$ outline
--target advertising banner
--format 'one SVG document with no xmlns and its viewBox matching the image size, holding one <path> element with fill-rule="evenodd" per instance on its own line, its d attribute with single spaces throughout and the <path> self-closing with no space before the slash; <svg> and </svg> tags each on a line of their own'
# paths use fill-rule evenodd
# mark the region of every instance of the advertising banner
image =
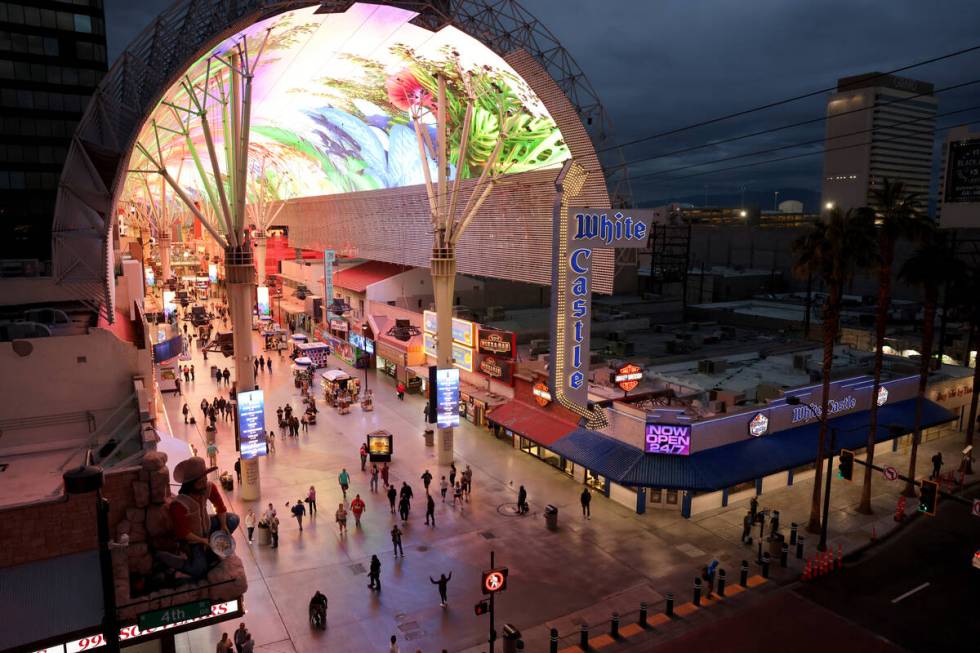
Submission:
<svg viewBox="0 0 980 653">
<path fill-rule="evenodd" d="M 163 304 L 165 319 L 169 321 L 176 313 L 176 295 L 175 291 L 167 290 L 163 290 Z"/>
<path fill-rule="evenodd" d="M 209 282 L 213 284 L 217 283 L 218 279 L 218 275 L 217 266 L 215 263 L 210 263 L 208 266 L 208 278 Z"/>
<path fill-rule="evenodd" d="M 474 349 L 476 337 L 475 338 L 476 324 L 472 322 L 458 318 L 452 318 L 452 333 L 453 341 L 460 344 L 469 349 Z"/>
<path fill-rule="evenodd" d="M 460 422 L 459 413 L 460 377 L 458 369 L 451 368 L 449 369 L 437 369 L 436 376 L 437 422 L 438 428 L 449 428 L 458 427 Z"/>
<path fill-rule="evenodd" d="M 488 377 L 509 385 L 513 383 L 513 364 L 510 360 L 503 359 L 490 355 L 480 355 L 479 372 Z"/>
<path fill-rule="evenodd" d="M 481 327 L 478 331 L 478 350 L 480 354 L 493 356 L 499 359 L 504 359 L 511 360 L 515 358 L 516 348 L 516 335 L 512 332 L 485 328 Z"/>
<path fill-rule="evenodd" d="M 437 352 L 435 335 L 431 333 L 423 333 L 423 339 L 424 353 L 429 356 L 437 357 Z"/>
<path fill-rule="evenodd" d="M 145 274 L 146 284 L 149 287 L 153 287 L 155 284 L 155 274 L 153 268 L 150 266 L 146 266 L 144 270 Z"/>
<path fill-rule="evenodd" d="M 368 338 L 360 334 L 354 333 L 353 332 L 348 334 L 348 340 L 352 345 L 369 354 L 374 354 L 374 342 Z"/>
<path fill-rule="evenodd" d="M 367 435 L 367 447 L 371 462 L 390 462 L 393 451 L 393 436 L 389 433 L 385 431 L 375 431 Z"/>
<path fill-rule="evenodd" d="M 244 392 L 239 392 L 237 396 L 239 436 L 241 458 L 248 459 L 267 455 L 267 437 L 264 419 L 264 398 L 262 389 Z"/>
<path fill-rule="evenodd" d="M 454 342 L 452 348 L 453 364 L 457 367 L 471 373 L 474 369 L 474 350 L 463 346 L 458 343 Z"/>
<path fill-rule="evenodd" d="M 269 290 L 268 286 L 257 286 L 257 299 L 258 313 L 260 317 L 267 317 L 271 315 L 271 308 Z"/>
<path fill-rule="evenodd" d="M 435 312 L 426 310 L 423 314 L 423 332 L 434 334 L 437 332 L 437 315 Z"/>
</svg>

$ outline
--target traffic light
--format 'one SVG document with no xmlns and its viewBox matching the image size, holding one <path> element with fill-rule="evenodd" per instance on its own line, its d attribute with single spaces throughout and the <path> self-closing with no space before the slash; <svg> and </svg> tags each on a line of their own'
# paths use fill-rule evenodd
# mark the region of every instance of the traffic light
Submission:
<svg viewBox="0 0 980 653">
<path fill-rule="evenodd" d="M 476 604 L 474 609 L 477 616 L 483 615 L 488 613 L 490 609 L 490 603 L 489 599 L 483 599 Z"/>
<path fill-rule="evenodd" d="M 839 456 L 838 471 L 838 476 L 844 480 L 851 481 L 853 480 L 854 459 L 854 453 L 852 450 L 842 449 Z"/>
<path fill-rule="evenodd" d="M 938 503 L 939 495 L 938 482 L 927 480 L 921 480 L 920 501 L 917 510 L 931 516 L 935 515 Z"/>
</svg>

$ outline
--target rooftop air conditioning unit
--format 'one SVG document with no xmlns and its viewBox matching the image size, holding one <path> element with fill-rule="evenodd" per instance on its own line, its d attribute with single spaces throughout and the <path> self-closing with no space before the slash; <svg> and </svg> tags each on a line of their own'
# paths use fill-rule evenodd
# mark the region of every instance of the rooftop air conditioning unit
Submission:
<svg viewBox="0 0 980 653">
<path fill-rule="evenodd" d="M 808 363 L 810 356 L 807 354 L 794 354 L 793 359 L 793 370 L 807 371 L 808 367 Z"/>
<path fill-rule="evenodd" d="M 698 363 L 698 373 L 707 374 L 715 374 L 715 366 L 714 361 L 710 360 L 699 360 Z"/>
</svg>

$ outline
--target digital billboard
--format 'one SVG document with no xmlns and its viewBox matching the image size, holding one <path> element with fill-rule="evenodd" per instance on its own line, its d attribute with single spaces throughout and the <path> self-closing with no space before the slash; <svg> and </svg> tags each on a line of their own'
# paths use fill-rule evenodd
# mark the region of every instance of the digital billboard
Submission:
<svg viewBox="0 0 980 653">
<path fill-rule="evenodd" d="M 453 341 L 462 345 L 472 350 L 475 345 L 475 336 L 476 326 L 473 322 L 457 318 L 452 318 L 452 333 Z"/>
<path fill-rule="evenodd" d="M 653 423 L 646 423 L 644 452 L 658 454 L 689 455 L 691 443 L 691 425 L 684 425 Z"/>
<path fill-rule="evenodd" d="M 210 263 L 208 266 L 208 279 L 211 284 L 217 283 L 218 279 L 218 274 L 217 265 L 214 263 Z"/>
<path fill-rule="evenodd" d="M 427 310 L 423 312 L 423 332 L 433 334 L 437 333 L 437 315 L 435 312 Z"/>
<path fill-rule="evenodd" d="M 257 286 L 257 299 L 258 315 L 261 317 L 266 317 L 271 315 L 271 310 L 269 290 L 268 286 Z"/>
<path fill-rule="evenodd" d="M 153 287 L 155 284 L 155 274 L 153 268 L 150 266 L 146 266 L 144 270 L 145 274 L 146 284 L 149 287 Z"/>
<path fill-rule="evenodd" d="M 459 369 L 451 368 L 449 369 L 437 369 L 436 376 L 437 422 L 438 428 L 450 428 L 459 426 L 460 421 L 459 414 L 460 377 Z"/>
<path fill-rule="evenodd" d="M 453 364 L 457 367 L 466 371 L 472 372 L 474 368 L 474 350 L 463 346 L 454 342 L 452 348 Z"/>
<path fill-rule="evenodd" d="M 480 42 L 450 24 L 433 31 L 412 23 L 418 14 L 400 7 L 354 2 L 346 11 L 317 13 L 317 5 L 279 14 L 251 25 L 206 52 L 187 70 L 187 79 L 202 80 L 215 55 L 222 55 L 243 41 L 257 65 L 252 83 L 251 129 L 249 139 L 251 173 L 269 179 L 277 200 L 421 185 L 425 180 L 412 114 L 425 109 L 424 127 L 435 141 L 435 131 L 431 124 L 437 101 L 437 71 L 447 71 L 447 98 L 449 178 L 478 178 L 486 167 L 506 165 L 507 174 L 557 167 L 571 156 L 566 142 L 544 104 L 509 64 Z M 188 103 L 181 77 L 165 94 L 143 126 L 139 141 L 157 145 L 152 124 L 158 125 L 159 145 L 169 172 L 196 197 L 208 200 L 193 159 L 206 155 L 205 139 L 199 126 L 191 130 L 189 148 L 169 104 L 184 108 Z M 505 98 L 517 126 L 505 135 L 498 163 L 489 158 L 502 127 L 490 99 L 478 104 L 469 128 L 467 153 L 460 154 L 468 85 L 485 97 L 490 93 Z M 129 175 L 127 194 L 143 194 L 142 175 Z M 144 169 L 143 154 L 134 153 L 129 169 Z M 208 111 L 220 115 L 216 92 L 206 102 Z M 427 163 L 434 177 L 437 165 L 430 156 Z M 220 129 L 211 129 L 220 147 Z"/>
<path fill-rule="evenodd" d="M 168 290 L 164 290 L 162 294 L 164 314 L 167 321 L 168 321 L 173 317 L 176 312 L 176 295 L 175 291 Z"/>
<path fill-rule="evenodd" d="M 971 139 L 963 141 L 950 143 L 948 150 L 945 189 L 945 203 L 980 203 L 980 139 Z"/>
<path fill-rule="evenodd" d="M 393 435 L 385 431 L 375 431 L 367 435 L 367 445 L 368 453 L 372 462 L 390 462 L 393 451 Z"/>
<path fill-rule="evenodd" d="M 241 458 L 248 459 L 267 455 L 267 437 L 264 419 L 264 398 L 262 389 L 244 392 L 239 392 L 236 397 L 237 401 L 240 450 Z"/>
</svg>

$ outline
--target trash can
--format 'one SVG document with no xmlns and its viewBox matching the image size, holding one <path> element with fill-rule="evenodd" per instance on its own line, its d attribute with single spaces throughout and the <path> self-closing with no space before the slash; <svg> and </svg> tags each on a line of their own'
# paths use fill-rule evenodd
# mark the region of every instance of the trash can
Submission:
<svg viewBox="0 0 980 653">
<path fill-rule="evenodd" d="M 425 429 L 424 434 L 425 446 L 430 447 L 434 446 L 434 431 L 431 429 Z"/>
<path fill-rule="evenodd" d="M 558 526 L 558 509 L 553 505 L 549 504 L 545 506 L 544 514 L 546 521 L 546 525 L 549 530 L 556 530 Z"/>
<path fill-rule="evenodd" d="M 265 522 L 260 522 L 257 529 L 258 535 L 258 544 L 266 546 L 271 544 L 271 532 L 268 526 Z"/>
<path fill-rule="evenodd" d="M 504 624 L 502 629 L 503 647 L 503 653 L 517 653 L 517 651 L 523 649 L 523 643 L 521 640 L 521 633 L 516 627 L 511 624 Z"/>
</svg>

